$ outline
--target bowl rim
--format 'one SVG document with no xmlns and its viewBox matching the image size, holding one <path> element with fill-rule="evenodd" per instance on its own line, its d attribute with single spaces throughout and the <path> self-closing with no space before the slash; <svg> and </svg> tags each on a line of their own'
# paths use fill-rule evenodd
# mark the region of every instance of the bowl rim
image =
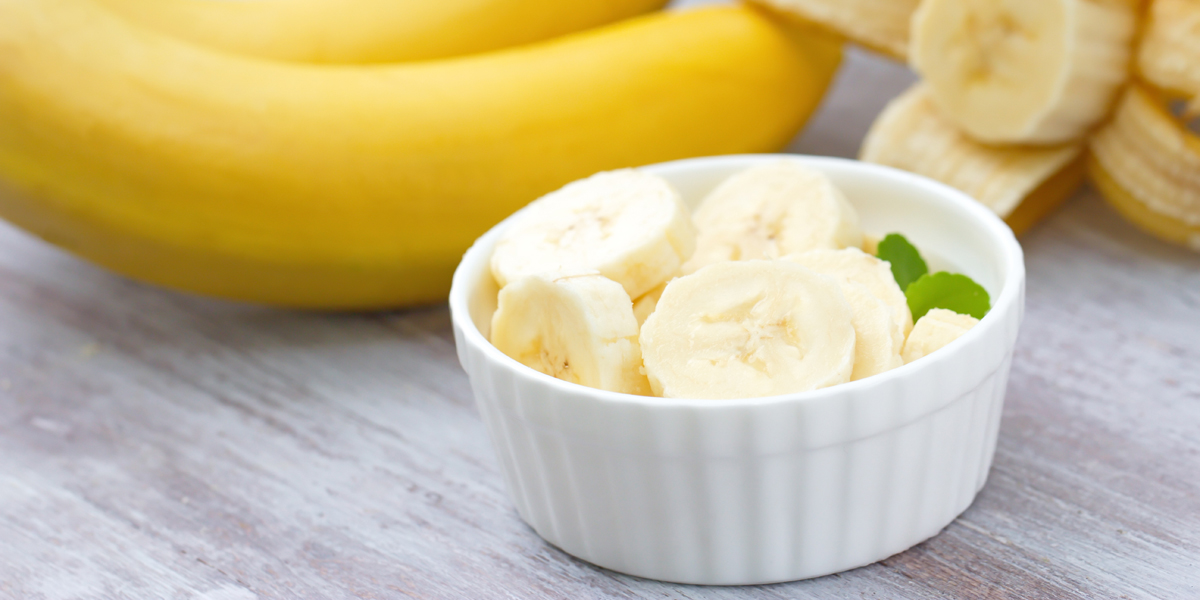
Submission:
<svg viewBox="0 0 1200 600">
<path fill-rule="evenodd" d="M 778 153 L 774 154 L 737 154 L 691 158 L 634 167 L 652 172 L 693 170 L 724 166 L 749 165 L 778 160 L 795 160 L 810 166 L 831 166 L 837 169 L 857 170 L 923 188 L 954 202 L 987 231 L 992 243 L 1001 249 L 1004 276 L 1000 291 L 993 300 L 992 307 L 979 324 L 945 347 L 949 351 L 933 353 L 922 359 L 870 377 L 815 390 L 762 397 L 727 399 L 670 398 L 629 394 L 598 389 L 563 381 L 530 368 L 501 352 L 486 339 L 471 318 L 469 296 L 474 287 L 464 266 L 479 261 L 490 262 L 490 258 L 478 256 L 489 243 L 500 235 L 525 209 L 518 210 L 480 236 L 464 254 L 453 276 L 449 300 L 452 324 L 462 332 L 458 339 L 479 348 L 487 358 L 558 393 L 587 397 L 598 402 L 653 408 L 728 409 L 736 407 L 758 407 L 782 404 L 816 402 L 834 396 L 866 392 L 878 387 L 894 385 L 896 380 L 909 378 L 922 371 L 956 358 L 956 351 L 989 334 L 992 329 L 1004 326 L 1002 315 L 1012 310 L 1019 310 L 1025 273 L 1023 251 L 1011 229 L 993 212 L 963 192 L 930 178 L 891 167 L 848 158 Z"/>
</svg>

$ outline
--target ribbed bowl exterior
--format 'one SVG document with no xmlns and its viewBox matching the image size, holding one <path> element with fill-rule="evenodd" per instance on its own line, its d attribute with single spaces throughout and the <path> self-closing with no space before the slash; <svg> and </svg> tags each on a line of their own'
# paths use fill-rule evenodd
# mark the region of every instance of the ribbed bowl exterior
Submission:
<svg viewBox="0 0 1200 600">
<path fill-rule="evenodd" d="M 666 581 L 699 584 L 753 584 L 794 580 L 837 572 L 879 561 L 936 534 L 971 504 L 987 477 L 995 447 L 1010 364 L 1023 308 L 1023 267 L 1011 275 L 1017 287 L 992 309 L 986 320 L 946 350 L 881 376 L 800 395 L 731 402 L 642 399 L 606 393 L 552 379 L 504 358 L 475 331 L 464 304 L 452 302 L 457 347 L 519 515 L 544 539 L 574 556 L 615 571 Z"/>
</svg>

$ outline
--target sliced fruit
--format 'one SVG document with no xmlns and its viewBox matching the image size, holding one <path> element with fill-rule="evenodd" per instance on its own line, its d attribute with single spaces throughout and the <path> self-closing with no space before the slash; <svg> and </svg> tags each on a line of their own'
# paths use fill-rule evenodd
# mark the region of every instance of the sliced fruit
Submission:
<svg viewBox="0 0 1200 600">
<path fill-rule="evenodd" d="M 973 138 L 986 143 L 1057 144 L 1079 139 L 1105 116 L 1121 85 L 1127 80 L 1134 36 L 1138 27 L 1135 3 L 1118 0 L 924 0 L 913 17 L 909 62 L 929 86 L 931 96 L 948 119 Z"/>
<path fill-rule="evenodd" d="M 1153 210 L 1114 181 L 1105 168 L 1093 158 L 1089 160 L 1089 175 L 1092 182 L 1108 203 L 1132 223 L 1144 231 L 1165 241 L 1187 247 L 1196 252 L 1200 252 L 1200 225 L 1190 225 L 1177 219 L 1166 216 Z"/>
<path fill-rule="evenodd" d="M 841 250 L 819 250 L 786 256 L 785 260 L 792 261 L 819 273 L 863 285 L 875 296 L 889 306 L 898 337 L 901 341 L 914 324 L 904 292 L 900 288 L 895 280 L 888 263 L 854 248 L 848 248 Z"/>
<path fill-rule="evenodd" d="M 1200 251 L 1200 136 L 1188 129 L 1182 119 L 1168 110 L 1166 97 L 1144 86 L 1134 85 L 1125 92 L 1111 121 L 1091 139 L 1090 175 L 1100 192 L 1116 208 L 1137 225 L 1162 239 Z"/>
<path fill-rule="evenodd" d="M 620 285 L 598 274 L 555 275 L 543 274 L 525 277 L 512 282 L 501 290 L 491 326 L 491 342 L 497 349 L 526 366 L 556 378 L 594 388 L 617 392 L 646 395 L 650 392 L 646 377 L 642 376 L 637 324 L 629 297 Z"/>
<path fill-rule="evenodd" d="M 904 340 L 899 329 L 895 324 L 891 307 L 871 293 L 865 286 L 842 279 L 839 283 L 852 311 L 852 325 L 855 331 L 855 360 L 850 380 L 855 381 L 893 369 L 903 364 L 900 354 Z"/>
<path fill-rule="evenodd" d="M 1160 88 L 1192 99 L 1191 115 L 1200 115 L 1200 3 L 1195 0 L 1155 0 L 1151 5 L 1149 15 L 1138 50 L 1137 65 L 1140 75 L 1147 81 Z"/>
<path fill-rule="evenodd" d="M 726 399 L 759 397 L 813 390 L 849 381 L 855 360 L 855 333 L 850 306 L 835 280 L 787 261 L 745 261 L 717 263 L 675 280 L 667 286 L 655 310 L 642 326 L 641 341 L 646 372 L 655 395 L 668 397 Z"/>
<path fill-rule="evenodd" d="M 704 199 L 693 215 L 698 231 L 696 251 L 684 267 L 683 273 L 691 273 L 707 265 L 722 261 L 774 259 L 788 254 L 823 248 L 833 249 L 862 246 L 862 235 L 857 214 L 843 194 L 824 174 L 793 161 L 781 161 L 747 169 L 726 179 Z"/>
<path fill-rule="evenodd" d="M 976 325 L 979 321 L 973 317 L 942 309 L 932 309 L 919 319 L 905 342 L 902 353 L 903 362 L 907 364 L 928 355 L 952 342 Z"/>
<path fill-rule="evenodd" d="M 602 2 L 570 0 L 428 0 L 416 1 L 368 0 L 98 0 L 131 21 L 203 46 L 249 56 L 313 63 L 369 63 L 415 61 L 477 53 L 538 41 L 599 26 L 663 7 L 665 0 L 607 0 Z"/>
<path fill-rule="evenodd" d="M 904 311 L 883 300 L 872 291 L 872 287 L 880 291 L 880 295 L 895 302 L 900 300 L 889 287 L 879 283 L 874 262 L 859 260 L 858 255 L 863 254 L 855 249 L 840 250 L 820 250 L 784 257 L 788 261 L 795 262 L 818 273 L 834 278 L 852 308 L 852 324 L 856 332 L 855 359 L 851 380 L 857 380 L 901 366 L 900 351 L 904 341 L 904 329 L 901 321 Z M 854 280 L 870 282 L 871 288 Z"/>
<path fill-rule="evenodd" d="M 944 118 L 930 96 L 928 86 L 917 84 L 891 102 L 877 118 L 864 140 L 860 153 L 861 160 L 895 167 L 929 177 L 951 186 L 975 198 L 1009 223 L 1018 234 L 1026 230 L 1072 194 L 1082 180 L 1083 142 L 1048 148 L 990 146 L 978 143 L 959 131 L 948 119 Z"/>
<path fill-rule="evenodd" d="M 492 273 L 501 287 L 523 276 L 540 272 L 595 271 L 621 284 L 630 297 L 637 298 L 676 274 L 695 249 L 695 231 L 688 209 L 677 192 L 662 178 L 630 169 L 597 174 L 572 183 L 535 201 L 525 209 L 496 245 L 491 260 Z"/>
<path fill-rule="evenodd" d="M 921 0 L 753 0 L 755 2 L 817 24 L 837 32 L 857 43 L 900 60 L 905 60 L 908 53 L 909 21 Z"/>
<path fill-rule="evenodd" d="M 649 316 L 653 313 L 660 298 L 670 280 L 664 282 L 652 289 L 633 301 L 633 311 L 640 327 Z"/>
</svg>

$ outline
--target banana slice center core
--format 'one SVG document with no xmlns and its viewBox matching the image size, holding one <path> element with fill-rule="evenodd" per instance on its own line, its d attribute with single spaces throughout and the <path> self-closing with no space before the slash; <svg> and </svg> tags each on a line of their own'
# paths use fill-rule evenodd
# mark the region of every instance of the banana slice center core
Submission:
<svg viewBox="0 0 1200 600">
<path fill-rule="evenodd" d="M 1009 56 L 1022 54 L 1021 47 L 1033 42 L 1033 35 L 1020 27 L 1015 17 L 1002 9 L 969 14 L 962 29 L 955 34 L 954 52 L 959 53 L 957 59 L 963 71 L 965 84 L 974 85 L 986 83 L 991 77 L 1005 77 L 1010 74 L 1004 73 L 1003 65 L 1010 64 Z"/>
<path fill-rule="evenodd" d="M 561 249 L 591 245 L 606 241 L 612 236 L 613 225 L 617 217 L 612 207 L 600 205 L 595 205 L 581 208 L 574 214 L 574 218 L 567 220 L 548 230 L 544 241 Z"/>
<path fill-rule="evenodd" d="M 700 321 L 707 325 L 704 337 L 709 337 L 710 347 L 736 348 L 736 352 L 728 353 L 727 349 L 719 356 L 701 358 L 713 366 L 725 367 L 735 360 L 771 377 L 779 373 L 779 357 L 787 361 L 801 361 L 805 355 L 802 335 L 798 336 L 791 313 L 771 317 L 775 312 L 768 297 L 759 296 L 749 303 L 745 303 L 734 310 L 705 314 Z"/>
<path fill-rule="evenodd" d="M 573 373 L 568 359 L 563 353 L 554 351 L 548 348 L 544 341 L 539 341 L 538 345 L 541 346 L 541 350 L 536 357 L 537 361 L 546 368 L 546 372 L 554 377 L 568 381 L 578 383 L 578 379 Z M 526 356 L 521 359 L 534 359 L 534 356 Z M 521 362 L 528 364 L 530 360 L 522 360 Z"/>
</svg>

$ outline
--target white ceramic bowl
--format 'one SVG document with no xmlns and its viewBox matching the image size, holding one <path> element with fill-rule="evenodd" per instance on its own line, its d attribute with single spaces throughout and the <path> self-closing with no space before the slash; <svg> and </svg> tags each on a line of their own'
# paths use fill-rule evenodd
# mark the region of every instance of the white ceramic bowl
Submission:
<svg viewBox="0 0 1200 600">
<path fill-rule="evenodd" d="M 914 363 L 863 380 L 806 393 L 740 400 L 693 400 L 640 397 L 597 390 L 564 382 L 527 368 L 498 351 L 486 340 L 498 290 L 487 268 L 493 245 L 516 215 L 493 228 L 469 249 L 454 276 L 450 302 L 459 358 L 469 378 L 518 514 L 544 539 L 576 557 L 616 571 L 655 579 L 694 584 L 756 584 L 801 579 L 842 571 L 881 560 L 933 536 L 969 506 L 986 479 L 994 451 L 1013 348 L 1023 311 L 1024 269 L 1021 249 L 1006 224 L 966 195 L 932 180 L 890 168 L 843 159 L 780 155 L 742 155 L 683 160 L 643 168 L 669 179 L 692 207 L 717 183 L 739 170 L 767 161 L 794 160 L 823 171 L 843 190 L 857 210 L 867 233 L 901 232 L 931 258 L 931 266 L 966 273 L 990 291 L 994 307 L 981 323 L 952 344 Z"/>
</svg>

